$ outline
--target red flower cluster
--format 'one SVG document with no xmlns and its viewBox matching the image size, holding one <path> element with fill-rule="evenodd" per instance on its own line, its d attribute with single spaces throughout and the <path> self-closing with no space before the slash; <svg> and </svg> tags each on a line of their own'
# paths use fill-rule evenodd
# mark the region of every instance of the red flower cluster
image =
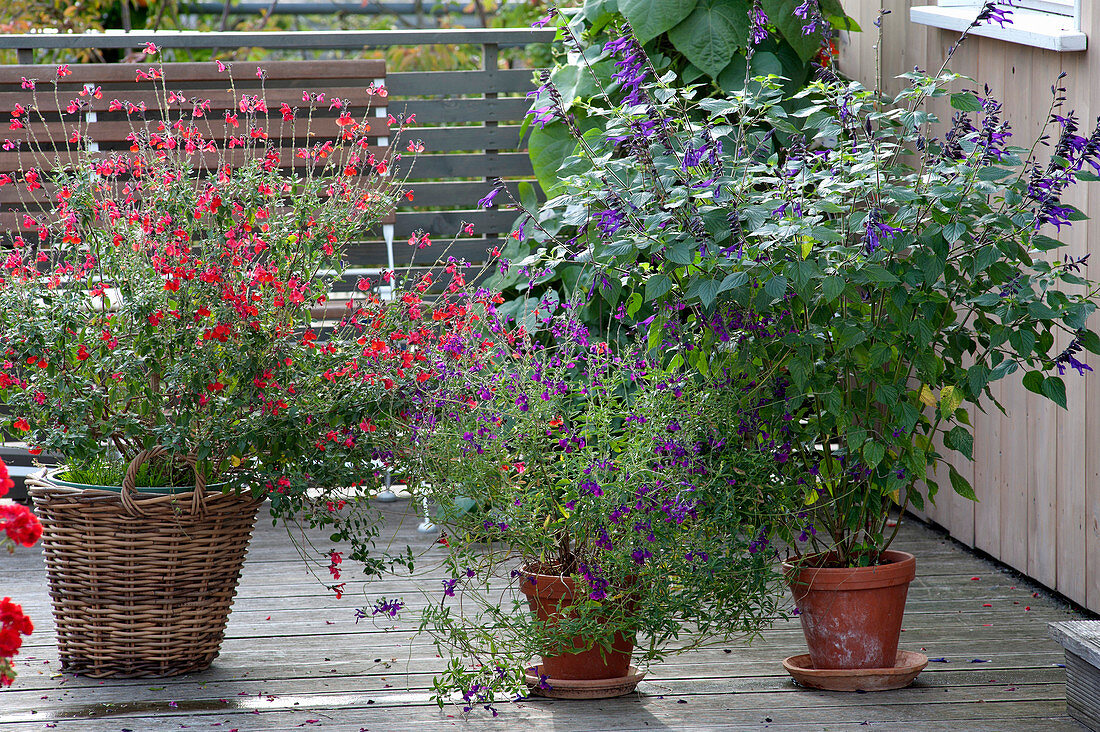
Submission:
<svg viewBox="0 0 1100 732">
<path fill-rule="evenodd" d="M 30 635 L 33 631 L 33 625 L 30 619 L 23 614 L 21 606 L 12 603 L 9 597 L 5 597 L 0 603 L 0 686 L 9 686 L 13 682 L 15 673 L 10 660 L 18 651 L 22 642 L 21 635 Z M 36 517 L 25 507 L 18 504 L 3 502 L 0 506 L 0 528 L 7 536 L 10 541 L 28 547 L 33 546 L 41 535 L 42 528 Z M 4 462 L 0 459 L 0 497 L 5 496 L 14 485 Z"/>
<path fill-rule="evenodd" d="M 33 631 L 33 623 L 22 611 L 21 606 L 13 603 L 10 598 L 6 597 L 0 600 L 0 686 L 10 686 L 14 679 L 15 674 L 11 664 L 11 658 L 17 654 L 22 642 L 22 635 L 30 635 Z"/>
<path fill-rule="evenodd" d="M 5 502 L 0 504 L 0 528 L 14 544 L 29 547 L 33 546 L 38 540 L 42 533 L 41 525 L 30 509 L 19 504 Z"/>
</svg>

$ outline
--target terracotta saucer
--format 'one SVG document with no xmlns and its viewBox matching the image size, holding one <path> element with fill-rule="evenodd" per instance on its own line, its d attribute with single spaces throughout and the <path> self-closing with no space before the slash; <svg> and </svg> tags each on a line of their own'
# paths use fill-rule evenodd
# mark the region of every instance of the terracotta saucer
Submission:
<svg viewBox="0 0 1100 732">
<path fill-rule="evenodd" d="M 586 680 L 545 679 L 550 689 L 540 688 L 539 667 L 529 668 L 525 676 L 526 682 L 533 695 L 552 698 L 569 699 L 599 699 L 623 696 L 634 691 L 637 685 L 645 676 L 645 672 L 639 672 L 636 667 L 630 666 L 627 676 L 608 679 Z"/>
<path fill-rule="evenodd" d="M 928 663 L 928 657 L 922 653 L 899 650 L 895 667 L 874 669 L 816 669 L 812 667 L 809 654 L 800 654 L 784 659 L 783 666 L 799 685 L 812 688 L 835 691 L 879 691 L 903 688 L 911 684 Z"/>
</svg>

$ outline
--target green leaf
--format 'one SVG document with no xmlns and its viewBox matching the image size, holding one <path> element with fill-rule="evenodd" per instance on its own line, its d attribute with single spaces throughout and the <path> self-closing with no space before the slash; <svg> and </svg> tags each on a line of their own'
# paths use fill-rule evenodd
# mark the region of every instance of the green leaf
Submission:
<svg viewBox="0 0 1100 732">
<path fill-rule="evenodd" d="M 977 174 L 978 179 L 986 181 L 992 181 L 999 180 L 1011 174 L 1011 171 L 1001 168 L 993 166 L 987 166 L 980 169 Z"/>
<path fill-rule="evenodd" d="M 698 297 L 705 308 L 709 308 L 713 303 L 719 291 L 720 283 L 717 279 L 702 279 L 694 281 L 689 289 L 688 295 Z"/>
<path fill-rule="evenodd" d="M 658 274 L 649 278 L 646 283 L 645 292 L 646 301 L 655 301 L 670 291 L 672 284 L 671 280 L 664 274 Z"/>
<path fill-rule="evenodd" d="M 775 301 L 784 296 L 787 286 L 787 278 L 782 275 L 777 275 L 769 280 L 764 287 L 764 292 Z"/>
<path fill-rule="evenodd" d="M 618 0 L 618 9 L 630 23 L 635 35 L 641 43 L 645 43 L 663 33 L 669 31 L 690 15 L 697 5 L 696 0 Z"/>
<path fill-rule="evenodd" d="M 748 276 L 746 272 L 742 271 L 738 271 L 727 275 L 722 281 L 718 290 L 719 294 L 728 290 L 743 286 L 748 280 Z"/>
<path fill-rule="evenodd" d="M 959 240 L 966 232 L 967 228 L 964 222 L 957 221 L 943 228 L 943 235 L 945 240 L 948 244 L 952 244 Z"/>
<path fill-rule="evenodd" d="M 1063 380 L 1057 376 L 1052 376 L 1044 379 L 1041 389 L 1041 393 L 1063 408 L 1067 408 L 1067 402 L 1065 385 Z"/>
<path fill-rule="evenodd" d="M 878 442 L 870 441 L 864 444 L 863 452 L 864 460 L 869 468 L 877 467 L 885 455 L 885 446 Z"/>
<path fill-rule="evenodd" d="M 961 453 L 969 459 L 973 460 L 973 448 L 974 440 L 971 433 L 961 426 L 956 426 L 944 435 L 944 442 L 945 446 Z"/>
<path fill-rule="evenodd" d="M 909 499 L 913 506 L 918 510 L 923 510 L 925 505 L 923 495 L 916 489 L 915 485 L 909 489 L 908 494 Z"/>
<path fill-rule="evenodd" d="M 846 285 L 845 280 L 839 276 L 833 275 L 825 278 L 822 284 L 823 293 L 826 301 L 831 302 L 835 301 L 841 294 L 844 290 Z"/>
<path fill-rule="evenodd" d="M 1091 353 L 1100 354 L 1100 336 L 1091 331 L 1084 330 L 1077 333 L 1077 337 L 1082 346 Z"/>
<path fill-rule="evenodd" d="M 875 282 L 883 284 L 894 284 L 899 282 L 898 278 L 884 268 L 878 265 L 869 265 L 864 268 L 864 272 Z"/>
<path fill-rule="evenodd" d="M 970 92 L 959 92 L 951 95 L 950 102 L 951 106 L 956 109 L 967 112 L 973 112 L 981 110 L 981 103 L 977 96 Z"/>
<path fill-rule="evenodd" d="M 669 248 L 666 254 L 668 260 L 674 263 L 684 265 L 690 265 L 694 263 L 696 251 L 692 244 L 687 242 L 680 242 Z"/>
<path fill-rule="evenodd" d="M 577 142 L 564 124 L 552 123 L 541 129 L 535 126 L 531 131 L 528 146 L 528 150 L 535 176 L 548 197 L 552 197 L 561 183 L 559 173 L 566 159 L 574 153 Z"/>
<path fill-rule="evenodd" d="M 668 37 L 677 50 L 685 56 L 687 60 L 715 79 L 726 66 L 739 48 L 743 47 L 747 41 L 749 30 L 749 15 L 750 3 L 740 0 L 698 0 L 692 12 L 669 32 Z"/>
<path fill-rule="evenodd" d="M 970 392 L 973 398 L 977 399 L 988 384 L 990 376 L 990 370 L 982 364 L 976 364 L 967 369 L 967 375 Z"/>
<path fill-rule="evenodd" d="M 977 502 L 978 499 L 971 485 L 962 475 L 958 473 L 954 466 L 949 464 L 950 474 L 950 480 L 953 488 L 958 495 L 973 501 Z"/>
</svg>

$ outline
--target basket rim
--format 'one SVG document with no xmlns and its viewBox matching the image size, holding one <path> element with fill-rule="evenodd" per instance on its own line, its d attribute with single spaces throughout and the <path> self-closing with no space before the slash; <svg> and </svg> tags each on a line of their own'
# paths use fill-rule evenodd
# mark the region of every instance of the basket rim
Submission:
<svg viewBox="0 0 1100 732">
<path fill-rule="evenodd" d="M 67 463 L 56 467 L 46 469 L 46 478 L 59 487 L 72 488 L 80 490 L 94 490 L 113 493 L 121 493 L 122 488 L 121 484 L 117 486 L 108 486 L 97 484 L 88 484 L 60 479 L 58 475 L 70 469 Z M 134 490 L 139 493 L 153 495 L 178 495 L 193 492 L 195 485 L 185 486 L 135 486 Z M 220 492 L 228 484 L 228 480 L 216 483 L 209 483 L 206 487 L 214 492 Z"/>
<path fill-rule="evenodd" d="M 121 501 L 121 488 L 88 486 L 84 487 L 72 487 L 57 481 L 55 474 L 68 468 L 63 465 L 55 468 L 43 467 L 40 471 L 31 474 L 28 479 L 27 491 L 29 496 L 52 494 L 56 496 L 83 497 L 100 499 L 112 497 Z M 206 493 L 206 500 L 220 501 L 226 499 L 240 499 L 259 505 L 268 499 L 266 495 L 255 496 L 246 491 L 229 491 L 215 490 Z M 144 502 L 168 499 L 175 501 L 185 500 L 194 493 L 194 487 L 190 486 L 185 492 L 169 493 L 139 490 Z M 229 483 L 220 483 L 213 486 L 220 489 Z M 72 486 L 80 486 L 84 484 L 72 484 Z"/>
</svg>

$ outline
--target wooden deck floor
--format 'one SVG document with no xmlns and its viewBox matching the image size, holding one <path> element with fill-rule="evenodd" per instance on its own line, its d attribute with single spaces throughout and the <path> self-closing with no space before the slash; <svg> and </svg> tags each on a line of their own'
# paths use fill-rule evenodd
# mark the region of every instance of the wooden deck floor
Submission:
<svg viewBox="0 0 1100 732">
<path fill-rule="evenodd" d="M 230 731 L 321 729 L 352 732 L 454 728 L 474 730 L 782 730 L 1017 731 L 1081 731 L 1065 714 L 1063 650 L 1047 637 L 1047 622 L 1079 617 L 1063 603 L 962 550 L 933 531 L 910 521 L 897 545 L 918 555 L 918 576 L 910 591 L 902 646 L 935 659 L 912 687 L 897 692 L 842 694 L 799 689 L 786 677 L 779 660 L 805 650 L 797 620 L 780 621 L 757 642 L 695 652 L 653 669 L 635 695 L 610 701 L 571 702 L 534 700 L 502 705 L 499 717 L 476 716 L 464 722 L 457 707 L 438 709 L 427 695 L 433 672 L 443 666 L 430 644 L 412 638 L 412 613 L 393 631 L 353 619 L 363 584 L 349 578 L 348 593 L 338 601 L 311 576 L 282 529 L 273 528 L 263 512 L 220 656 L 208 672 L 164 680 L 95 680 L 59 674 L 42 560 L 33 549 L 0 558 L 0 595 L 12 595 L 34 619 L 37 627 L 17 659 L 18 679 L 13 687 L 0 693 L 0 729 L 7 732 L 53 729 L 62 732 L 161 732 L 180 729 Z M 383 590 L 395 594 L 412 589 L 407 581 L 395 580 Z M 409 527 L 402 534 L 428 544 Z M 385 593 L 372 585 L 370 597 Z"/>
</svg>

